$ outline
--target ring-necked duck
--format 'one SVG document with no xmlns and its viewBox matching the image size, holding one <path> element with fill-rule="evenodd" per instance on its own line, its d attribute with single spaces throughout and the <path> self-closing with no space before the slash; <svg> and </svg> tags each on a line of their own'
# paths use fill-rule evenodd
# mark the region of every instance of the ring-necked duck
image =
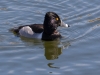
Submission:
<svg viewBox="0 0 100 75">
<path fill-rule="evenodd" d="M 47 41 L 50 41 L 55 40 L 61 38 L 61 36 L 59 32 L 57 31 L 57 27 L 60 26 L 70 27 L 69 26 L 69 25 L 64 23 L 63 21 L 62 23 L 62 21 L 58 15 L 54 12 L 47 12 L 44 19 L 44 23 L 42 24 L 36 24 L 28 25 L 20 26 L 16 28 L 13 28 L 10 30 L 17 34 L 21 36 L 27 37 L 30 38 L 35 38 Z"/>
</svg>

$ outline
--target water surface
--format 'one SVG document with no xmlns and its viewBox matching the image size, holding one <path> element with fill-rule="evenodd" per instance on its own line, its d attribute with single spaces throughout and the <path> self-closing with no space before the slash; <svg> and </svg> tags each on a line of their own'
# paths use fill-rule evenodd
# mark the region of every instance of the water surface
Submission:
<svg viewBox="0 0 100 75">
<path fill-rule="evenodd" d="M 87 0 L 63 0 L 65 1 L 59 0 L 32 0 L 1 0 L 0 3 L 0 75 L 50 75 L 99 75 L 100 73 L 100 23 L 100 0 L 93 0 L 95 1 Z M 66 28 L 60 27 L 58 29 L 60 33 L 64 36 L 60 41 L 57 41 L 47 42 L 39 40 L 20 37 L 15 36 L 14 34 L 9 31 L 10 28 L 17 27 L 17 26 L 30 24 L 37 23 L 43 23 L 45 13 L 49 11 L 52 11 L 57 13 L 62 19 L 65 22 L 70 25 L 70 28 Z"/>
</svg>

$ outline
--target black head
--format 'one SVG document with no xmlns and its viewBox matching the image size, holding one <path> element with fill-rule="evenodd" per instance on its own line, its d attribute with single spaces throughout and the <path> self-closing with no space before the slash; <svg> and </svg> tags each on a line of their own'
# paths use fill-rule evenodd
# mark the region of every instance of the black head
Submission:
<svg viewBox="0 0 100 75">
<path fill-rule="evenodd" d="M 44 32 L 49 33 L 47 34 L 52 34 L 57 28 L 57 27 L 61 25 L 61 21 L 59 16 L 54 12 L 47 12 L 45 16 L 43 27 L 44 27 Z"/>
</svg>

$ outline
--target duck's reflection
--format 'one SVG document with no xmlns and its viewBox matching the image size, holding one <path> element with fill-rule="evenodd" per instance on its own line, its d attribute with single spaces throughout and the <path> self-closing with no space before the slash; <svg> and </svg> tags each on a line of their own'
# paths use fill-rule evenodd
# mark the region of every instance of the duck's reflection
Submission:
<svg viewBox="0 0 100 75">
<path fill-rule="evenodd" d="M 55 68 L 59 69 L 59 67 L 56 67 L 52 65 L 55 63 L 48 63 L 48 66 L 51 68 Z"/>
<path fill-rule="evenodd" d="M 62 43 L 58 40 L 54 41 L 44 41 L 33 39 L 28 39 L 24 37 L 21 37 L 21 40 L 28 43 L 26 44 L 30 44 L 29 43 L 33 45 L 42 46 L 43 46 L 44 51 L 44 55 L 47 60 L 52 60 L 60 58 L 59 57 L 60 54 L 61 56 L 62 52 L 62 51 L 64 47 L 68 47 L 70 44 L 71 43 L 67 42 L 63 45 L 60 44 Z M 59 67 L 55 67 L 54 64 L 55 63 L 48 63 L 47 65 L 51 68 L 55 68 L 59 69 Z"/>
<path fill-rule="evenodd" d="M 38 46 L 43 45 L 44 47 L 44 55 L 47 60 L 51 60 L 58 59 L 59 55 L 63 54 L 62 53 L 63 47 L 65 46 L 62 45 L 61 47 L 61 42 L 59 40 L 53 41 L 43 41 L 35 39 L 30 39 L 23 37 L 21 37 L 21 40 L 28 43 L 29 44 L 30 43 L 36 45 L 40 45 Z M 69 43 L 68 43 L 66 47 L 70 46 L 69 45 Z"/>
<path fill-rule="evenodd" d="M 58 57 L 62 52 L 62 47 L 59 47 L 60 42 L 58 41 L 45 41 L 44 43 L 45 53 L 44 54 L 47 60 L 51 60 L 58 59 Z"/>
</svg>

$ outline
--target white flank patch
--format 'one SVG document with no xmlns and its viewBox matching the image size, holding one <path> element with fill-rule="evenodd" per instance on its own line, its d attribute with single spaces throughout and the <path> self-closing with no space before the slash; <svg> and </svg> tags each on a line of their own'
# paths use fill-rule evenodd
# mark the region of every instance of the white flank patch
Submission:
<svg viewBox="0 0 100 75">
<path fill-rule="evenodd" d="M 26 27 L 21 28 L 19 32 L 20 35 L 26 37 L 30 38 L 34 38 L 41 39 L 42 37 L 42 33 L 34 33 L 30 27 L 28 26 L 24 26 Z"/>
</svg>

